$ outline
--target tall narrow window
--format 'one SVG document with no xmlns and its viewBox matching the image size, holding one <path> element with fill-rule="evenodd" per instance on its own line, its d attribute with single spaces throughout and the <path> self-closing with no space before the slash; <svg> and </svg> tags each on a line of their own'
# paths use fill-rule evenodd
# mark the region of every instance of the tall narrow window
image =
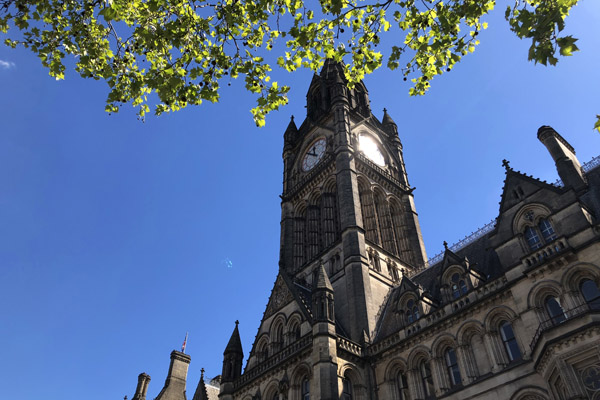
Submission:
<svg viewBox="0 0 600 400">
<path fill-rule="evenodd" d="M 346 377 L 345 377 L 343 378 L 342 379 L 342 393 L 341 400 L 352 400 L 353 398 L 353 390 L 351 381 Z"/>
<path fill-rule="evenodd" d="M 395 237 L 398 248 L 398 252 L 400 259 L 411 264 L 414 264 L 413 256 L 408 237 L 406 216 L 401 207 L 395 202 L 390 202 L 390 210 Z"/>
<path fill-rule="evenodd" d="M 307 377 L 303 378 L 301 386 L 301 399 L 304 400 L 310 400 L 310 383 Z"/>
<path fill-rule="evenodd" d="M 396 387 L 398 395 L 399 400 L 408 400 L 408 385 L 406 375 L 401 371 L 399 371 L 396 376 Z"/>
<path fill-rule="evenodd" d="M 546 219 L 541 219 L 538 224 L 538 227 L 540 231 L 545 242 L 548 243 L 555 240 L 557 236 L 550 222 Z"/>
<path fill-rule="evenodd" d="M 359 186 L 359 196 L 361 204 L 361 209 L 363 218 L 363 222 L 365 231 L 365 236 L 366 240 L 376 244 L 380 244 L 378 228 L 377 224 L 377 220 L 372 192 Z"/>
<path fill-rule="evenodd" d="M 324 235 L 323 236 L 323 244 L 326 249 L 328 247 L 335 242 L 337 235 L 337 216 L 336 195 L 333 193 L 325 193 L 322 197 L 322 206 L 323 228 Z"/>
<path fill-rule="evenodd" d="M 304 261 L 305 249 L 304 236 L 305 238 L 305 219 L 303 216 L 295 218 L 294 223 L 294 245 L 293 249 L 294 259 L 294 267 L 298 268 L 303 265 Z"/>
<path fill-rule="evenodd" d="M 525 230 L 525 238 L 527 242 L 530 249 L 531 250 L 535 250 L 541 247 L 542 245 L 539 236 L 536 231 L 533 227 L 528 226 Z"/>
<path fill-rule="evenodd" d="M 427 361 L 422 361 L 419 367 L 420 374 L 421 380 L 421 384 L 424 395 L 426 399 L 434 395 L 433 380 L 430 366 Z"/>
<path fill-rule="evenodd" d="M 454 348 L 448 348 L 445 353 L 445 358 L 448 375 L 452 388 L 460 384 L 461 384 L 461 377 L 458 365 L 456 354 Z"/>
<path fill-rule="evenodd" d="M 600 291 L 596 283 L 589 279 L 583 279 L 580 285 L 580 289 L 583 296 L 586 302 L 591 308 L 596 309 L 600 309 Z"/>
<path fill-rule="evenodd" d="M 505 321 L 500 324 L 500 332 L 503 342 L 505 350 L 510 362 L 521 359 L 521 352 L 517 343 L 512 326 L 509 322 Z"/>
<path fill-rule="evenodd" d="M 563 310 L 560 304 L 557 299 L 553 296 L 547 296 L 544 302 L 545 307 L 548 314 L 553 324 L 559 324 L 566 320 L 565 315 Z"/>
<path fill-rule="evenodd" d="M 451 278 L 452 284 L 452 293 L 454 299 L 458 298 L 467 293 L 467 287 L 465 282 L 458 273 L 454 273 Z"/>
<path fill-rule="evenodd" d="M 375 195 L 375 206 L 379 224 L 382 243 L 383 248 L 393 254 L 397 254 L 396 243 L 394 239 L 394 233 L 392 227 L 392 223 L 391 218 L 389 212 L 387 201 L 380 195 Z"/>
<path fill-rule="evenodd" d="M 307 244 L 308 248 L 307 255 L 307 259 L 310 260 L 317 255 L 320 249 L 320 207 L 312 205 L 308 207 L 307 214 Z"/>
</svg>

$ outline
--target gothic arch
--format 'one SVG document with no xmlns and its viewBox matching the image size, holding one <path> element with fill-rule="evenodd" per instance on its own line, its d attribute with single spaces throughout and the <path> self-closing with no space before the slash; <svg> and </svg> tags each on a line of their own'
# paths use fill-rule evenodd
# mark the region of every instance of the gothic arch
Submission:
<svg viewBox="0 0 600 400">
<path fill-rule="evenodd" d="M 590 279 L 600 286 L 600 268 L 594 264 L 588 263 L 578 263 L 567 268 L 564 272 L 561 278 L 561 285 L 565 288 L 567 288 L 571 291 L 579 291 L 579 284 L 582 279 Z"/>
<path fill-rule="evenodd" d="M 528 295 L 527 302 L 527 307 L 540 309 L 544 307 L 544 300 L 546 296 L 551 295 L 559 299 L 562 297 L 562 289 L 560 283 L 554 280 L 545 280 L 535 284 L 530 290 Z"/>
<path fill-rule="evenodd" d="M 484 320 L 484 325 L 487 331 L 497 332 L 498 328 L 498 324 L 503 320 L 507 320 L 511 323 L 517 318 L 517 314 L 513 310 L 507 306 L 501 305 L 503 306 L 497 306 L 491 309 L 487 314 Z"/>
<path fill-rule="evenodd" d="M 312 379 L 312 369 L 306 362 L 302 362 L 293 369 L 291 374 L 290 387 L 290 399 L 295 400 L 301 400 L 301 389 L 304 379 L 308 379 L 309 383 Z"/>
<path fill-rule="evenodd" d="M 264 391 L 265 395 L 262 397 L 266 400 L 272 400 L 279 392 L 278 382 L 276 379 L 272 379 L 265 387 L 267 388 Z"/>
<path fill-rule="evenodd" d="M 483 336 L 485 332 L 483 324 L 479 321 L 475 320 L 468 320 L 460 325 L 456 335 L 458 344 L 461 345 L 467 345 L 470 343 L 471 337 L 475 334 Z"/>
<path fill-rule="evenodd" d="M 443 357 L 445 350 L 450 347 L 456 350 L 457 344 L 456 338 L 452 335 L 448 333 L 444 333 L 436 338 L 433 343 L 431 347 L 432 351 L 431 352 L 433 357 L 435 358 L 439 357 Z"/>
<path fill-rule="evenodd" d="M 260 337 L 256 342 L 256 345 L 254 351 L 254 355 L 259 362 L 265 360 L 269 355 L 269 344 L 270 342 L 268 333 L 263 333 Z"/>
<path fill-rule="evenodd" d="M 522 233 L 526 226 L 532 226 L 537 225 L 537 222 L 542 218 L 548 217 L 552 213 L 549 207 L 543 204 L 539 203 L 531 203 L 525 205 L 518 210 L 513 219 L 513 225 L 512 223 L 513 233 L 516 235 Z M 533 220 L 527 220 L 526 216 L 529 212 L 533 212 Z"/>
<path fill-rule="evenodd" d="M 412 350 L 407 359 L 409 369 L 417 369 L 420 361 L 424 360 L 428 361 L 432 358 L 430 350 L 426 346 L 422 345 L 418 345 Z"/>
<path fill-rule="evenodd" d="M 334 193 L 337 191 L 337 187 L 336 178 L 335 174 L 332 174 L 331 176 L 324 181 L 321 189 L 322 193 Z"/>
<path fill-rule="evenodd" d="M 517 390 L 510 398 L 510 400 L 549 400 L 548 392 L 542 388 L 535 386 L 527 386 Z"/>
<path fill-rule="evenodd" d="M 301 330 L 302 318 L 298 312 L 293 312 L 288 319 L 287 324 L 287 332 L 289 336 L 289 341 L 290 343 L 299 339 L 301 335 Z"/>
<path fill-rule="evenodd" d="M 307 201 L 309 207 L 312 206 L 316 206 L 320 205 L 321 191 L 320 189 L 316 188 L 309 194 Z"/>
<path fill-rule="evenodd" d="M 296 366 L 293 370 L 291 374 L 291 380 L 290 382 L 292 386 L 300 386 L 304 377 L 312 378 L 312 369 L 307 362 L 302 362 Z"/>
<path fill-rule="evenodd" d="M 294 205 L 294 216 L 299 217 L 304 217 L 306 211 L 307 205 L 306 201 L 304 200 L 298 200 Z"/>
<path fill-rule="evenodd" d="M 453 264 L 448 267 L 443 273 L 441 278 L 441 282 L 447 284 L 451 281 L 450 280 L 451 276 L 455 273 L 459 273 L 461 275 L 465 275 L 466 272 L 464 267 L 460 265 L 456 264 Z"/>
<path fill-rule="evenodd" d="M 273 352 L 278 351 L 283 347 L 285 342 L 284 337 L 286 330 L 286 316 L 282 313 L 278 313 L 272 320 L 269 329 L 271 343 L 273 348 Z"/>
<path fill-rule="evenodd" d="M 390 360 L 387 365 L 384 371 L 384 381 L 394 380 L 398 371 L 403 370 L 401 371 L 406 371 L 408 368 L 406 360 L 402 358 L 395 358 Z"/>
<path fill-rule="evenodd" d="M 492 366 L 489 351 L 486 346 L 484 339 L 485 331 L 483 324 L 475 320 L 468 320 L 459 327 L 457 334 L 457 342 L 462 351 L 462 356 L 467 382 L 471 382 L 478 377 L 491 371 Z"/>
</svg>

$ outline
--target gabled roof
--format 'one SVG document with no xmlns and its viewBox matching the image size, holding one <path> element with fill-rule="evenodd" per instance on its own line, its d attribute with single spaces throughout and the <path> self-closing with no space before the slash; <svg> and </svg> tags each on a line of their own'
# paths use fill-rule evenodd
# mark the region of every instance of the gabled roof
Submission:
<svg viewBox="0 0 600 400">
<path fill-rule="evenodd" d="M 204 370 L 202 367 L 201 372 L 201 376 L 192 400 L 209 400 L 206 387 L 204 380 Z"/>
<path fill-rule="evenodd" d="M 506 171 L 506 176 L 502 192 L 499 211 L 500 215 L 519 202 L 524 198 L 541 189 L 548 189 L 558 194 L 562 193 L 564 189 L 538 179 L 515 170 L 508 166 L 508 162 L 504 160 Z M 513 193 L 517 193 L 521 197 L 515 197 Z M 521 195 L 519 188 L 523 192 Z"/>
</svg>

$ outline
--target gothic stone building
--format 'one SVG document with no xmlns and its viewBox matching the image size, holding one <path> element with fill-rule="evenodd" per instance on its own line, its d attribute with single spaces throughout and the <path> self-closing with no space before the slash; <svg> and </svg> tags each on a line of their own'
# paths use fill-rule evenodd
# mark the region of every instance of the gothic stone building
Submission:
<svg viewBox="0 0 600 400">
<path fill-rule="evenodd" d="M 600 399 L 600 171 L 598 159 L 582 168 L 571 145 L 551 127 L 542 126 L 536 134 L 553 159 L 563 184 L 552 185 L 516 171 L 505 162 L 506 176 L 498 217 L 490 228 L 461 248 L 449 248 L 435 261 L 427 261 L 412 192 L 407 177 L 397 126 L 385 111 L 381 122 L 372 114 L 366 88 L 362 83 L 348 90 L 340 65 L 328 61 L 319 75 L 314 76 L 307 94 L 307 116 L 299 129 L 292 119 L 284 134 L 280 269 L 244 370 L 242 348 L 237 325 L 225 350 L 218 397 L 222 400 L 332 400 L 483 399 L 532 400 Z M 173 351 L 167 382 L 156 400 L 184 400 L 188 355 Z M 192 400 L 216 398 L 217 388 L 204 383 L 202 378 Z M 134 400 L 144 400 L 149 377 L 142 373 Z"/>
</svg>

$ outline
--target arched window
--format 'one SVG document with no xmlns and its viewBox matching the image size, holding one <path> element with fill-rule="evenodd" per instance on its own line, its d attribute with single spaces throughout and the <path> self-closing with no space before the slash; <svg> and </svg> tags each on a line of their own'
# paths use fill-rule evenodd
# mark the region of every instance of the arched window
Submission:
<svg viewBox="0 0 600 400">
<path fill-rule="evenodd" d="M 352 383 L 345 375 L 343 379 L 342 377 L 342 395 L 340 400 L 352 400 L 353 398 L 353 392 Z"/>
<path fill-rule="evenodd" d="M 535 250 L 541 247 L 542 245 L 541 241 L 539 237 L 539 236 L 534 228 L 530 226 L 527 226 L 524 233 L 525 234 L 525 238 L 530 249 L 531 250 Z"/>
<path fill-rule="evenodd" d="M 464 279 L 462 279 L 460 275 L 458 273 L 454 273 L 451 278 L 452 286 L 452 294 L 454 299 L 456 299 L 467 293 L 468 290 Z"/>
<path fill-rule="evenodd" d="M 409 399 L 408 394 L 408 384 L 406 376 L 402 371 L 399 371 L 396 376 L 396 387 L 398 395 L 398 399 L 401 400 L 407 400 Z"/>
<path fill-rule="evenodd" d="M 510 362 L 521 359 L 521 352 L 517 343 L 512 326 L 508 321 L 503 321 L 500 325 L 500 332 L 506 353 L 508 357 Z"/>
<path fill-rule="evenodd" d="M 600 291 L 596 283 L 589 279 L 583 279 L 580 285 L 580 289 L 583 296 L 587 304 L 592 308 L 596 309 L 600 309 Z"/>
<path fill-rule="evenodd" d="M 559 302 L 555 297 L 550 295 L 545 298 L 544 304 L 547 312 L 553 324 L 559 324 L 563 322 L 566 318 L 563 310 Z"/>
<path fill-rule="evenodd" d="M 308 377 L 304 377 L 301 384 L 301 400 L 310 400 L 310 381 L 309 383 Z"/>
<path fill-rule="evenodd" d="M 427 361 L 423 360 L 419 366 L 419 369 L 421 381 L 421 385 L 425 399 L 430 397 L 433 396 L 434 392 L 433 381 L 431 370 L 429 363 Z"/>
<path fill-rule="evenodd" d="M 458 365 L 456 354 L 454 348 L 448 348 L 445 352 L 445 359 L 448 376 L 452 387 L 454 387 L 461 384 L 461 377 Z"/>
<path fill-rule="evenodd" d="M 406 313 L 407 321 L 409 324 L 414 322 L 418 320 L 420 318 L 418 308 L 414 300 L 410 299 L 407 303 L 406 309 L 407 307 Z"/>
</svg>

